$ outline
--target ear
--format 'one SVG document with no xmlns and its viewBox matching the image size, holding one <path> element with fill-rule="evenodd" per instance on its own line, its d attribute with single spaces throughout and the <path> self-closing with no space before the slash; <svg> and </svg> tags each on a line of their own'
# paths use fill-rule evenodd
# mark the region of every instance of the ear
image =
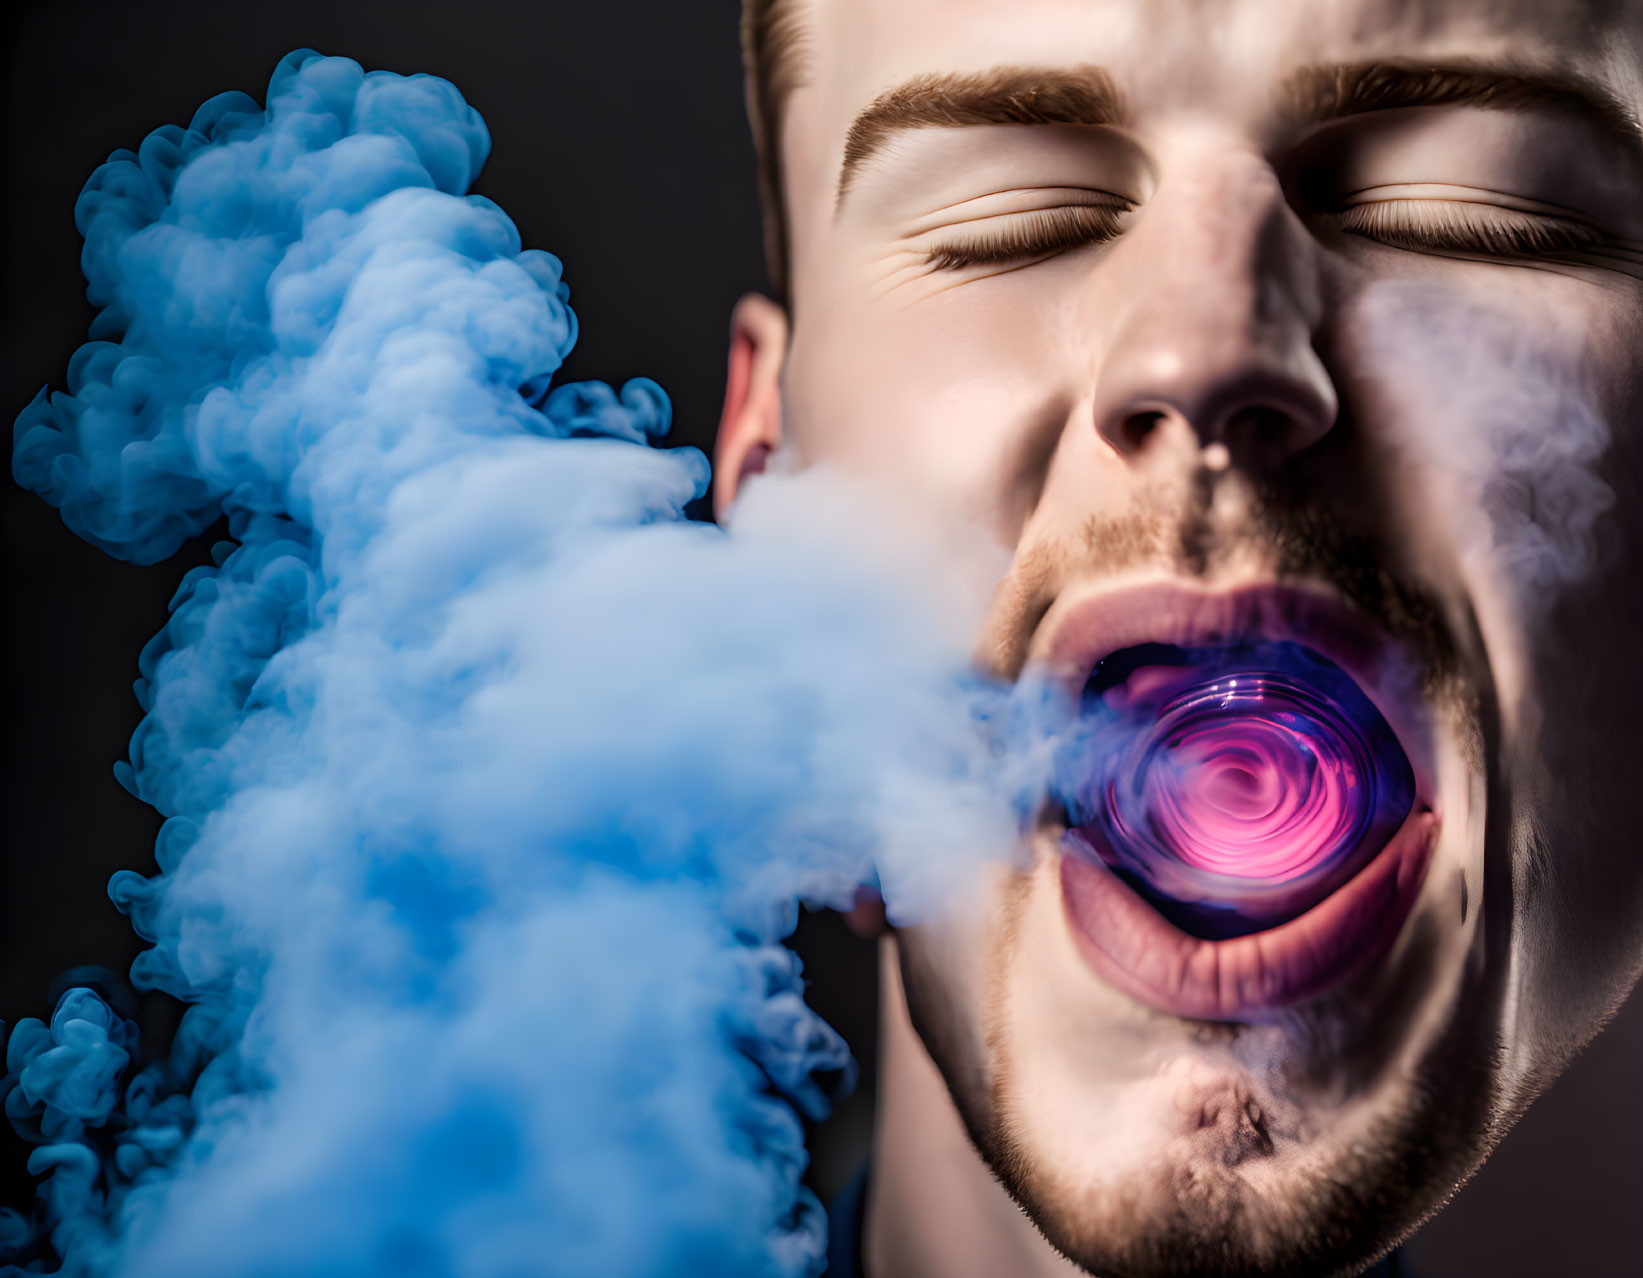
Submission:
<svg viewBox="0 0 1643 1278">
<path fill-rule="evenodd" d="M 889 929 L 884 901 L 879 892 L 871 888 L 857 887 L 853 908 L 843 913 L 842 917 L 849 928 L 858 935 L 866 939 L 873 939 L 888 934 Z"/>
<path fill-rule="evenodd" d="M 785 357 L 789 325 L 784 311 L 775 302 L 754 293 L 742 297 L 733 311 L 725 402 L 715 448 L 712 494 L 714 518 L 722 519 L 748 476 L 762 472 L 769 456 L 781 443 L 780 375 Z"/>
</svg>

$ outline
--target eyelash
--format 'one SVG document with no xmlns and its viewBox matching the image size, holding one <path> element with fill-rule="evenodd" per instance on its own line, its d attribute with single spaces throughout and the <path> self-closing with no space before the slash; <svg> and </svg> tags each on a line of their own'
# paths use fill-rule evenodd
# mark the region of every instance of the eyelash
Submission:
<svg viewBox="0 0 1643 1278">
<path fill-rule="evenodd" d="M 1063 205 L 1020 215 L 1004 230 L 990 232 L 977 238 L 938 245 L 928 250 L 927 263 L 936 270 L 958 270 L 978 265 L 1001 264 L 1041 257 L 1114 238 L 1122 231 L 1120 216 L 1135 207 L 1125 202 L 1108 205 L 1092 204 Z"/>
<path fill-rule="evenodd" d="M 1534 257 L 1594 248 L 1603 242 L 1598 230 L 1578 221 L 1497 207 L 1426 199 L 1390 199 L 1354 205 L 1329 215 L 1336 229 L 1394 247 L 1417 251 L 1457 252 L 1509 257 Z M 1121 217 L 1136 207 L 1126 202 L 1109 205 L 1066 205 L 1019 215 L 1008 228 L 969 240 L 937 245 L 927 252 L 926 263 L 935 270 L 960 270 L 978 266 L 1023 262 L 1114 239 L 1122 230 Z"/>
<path fill-rule="evenodd" d="M 1511 257 L 1535 257 L 1593 248 L 1602 243 L 1602 235 L 1592 226 L 1569 219 L 1491 206 L 1419 199 L 1391 199 L 1350 206 L 1332 216 L 1337 229 L 1398 248 Z"/>
</svg>

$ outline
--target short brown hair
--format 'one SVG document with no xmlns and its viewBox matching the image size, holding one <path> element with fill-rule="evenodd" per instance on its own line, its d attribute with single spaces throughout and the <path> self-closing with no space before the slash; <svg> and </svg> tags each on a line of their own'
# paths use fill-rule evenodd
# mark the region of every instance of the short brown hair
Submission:
<svg viewBox="0 0 1643 1278">
<path fill-rule="evenodd" d="M 778 301 L 787 302 L 788 235 L 780 138 L 781 117 L 788 98 L 800 81 L 806 35 L 798 12 L 804 0 L 742 0 L 741 34 L 748 114 L 757 155 L 760 187 L 764 208 L 765 248 L 772 289 Z"/>
</svg>

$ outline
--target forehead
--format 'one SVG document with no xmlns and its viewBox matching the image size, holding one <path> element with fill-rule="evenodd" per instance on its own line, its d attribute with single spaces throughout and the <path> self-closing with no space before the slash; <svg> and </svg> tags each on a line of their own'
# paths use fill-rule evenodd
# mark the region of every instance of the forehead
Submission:
<svg viewBox="0 0 1643 1278">
<path fill-rule="evenodd" d="M 922 73 L 979 71 L 999 66 L 1046 67 L 1096 65 L 1106 69 L 1136 116 L 1193 108 L 1236 114 L 1258 109 L 1284 77 L 1304 65 L 1372 60 L 1481 58 L 1528 68 L 1576 70 L 1609 83 L 1625 101 L 1643 100 L 1638 52 L 1643 40 L 1643 0 L 802 0 L 809 9 L 808 73 L 789 107 L 788 147 L 813 164 L 836 159 L 837 144 L 858 111 L 882 91 Z"/>
</svg>

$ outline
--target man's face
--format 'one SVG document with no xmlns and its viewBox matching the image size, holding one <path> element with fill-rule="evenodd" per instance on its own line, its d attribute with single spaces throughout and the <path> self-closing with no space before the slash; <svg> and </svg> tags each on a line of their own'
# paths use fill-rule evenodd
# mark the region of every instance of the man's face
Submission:
<svg viewBox="0 0 1643 1278">
<path fill-rule="evenodd" d="M 1127 773 L 1140 832 L 1160 846 L 1150 870 L 1057 794 L 1022 860 L 997 874 L 975 909 L 898 933 L 912 1016 L 984 1155 L 1051 1240 L 1085 1267 L 1108 1273 L 1319 1272 L 1365 1263 L 1435 1208 L 1630 988 L 1643 950 L 1643 824 L 1627 773 L 1643 676 L 1639 451 L 1643 425 L 1643 167 L 1630 111 L 1643 101 L 1643 12 L 1630 3 L 1358 0 L 813 0 L 805 76 L 783 120 L 795 324 L 781 384 L 784 449 L 888 480 L 913 509 L 986 530 L 1012 557 L 976 646 L 980 663 L 1009 678 L 1043 674 L 1103 706 L 1165 716 L 1171 689 L 1224 697 L 1226 672 L 1272 676 L 1362 746 L 1359 755 L 1258 697 L 1218 743 L 1155 729 L 1173 771 Z M 1373 833 L 1340 815 L 1367 792 L 1396 790 L 1409 789 Z M 1338 846 L 1287 819 L 1310 803 L 1357 832 Z"/>
</svg>

